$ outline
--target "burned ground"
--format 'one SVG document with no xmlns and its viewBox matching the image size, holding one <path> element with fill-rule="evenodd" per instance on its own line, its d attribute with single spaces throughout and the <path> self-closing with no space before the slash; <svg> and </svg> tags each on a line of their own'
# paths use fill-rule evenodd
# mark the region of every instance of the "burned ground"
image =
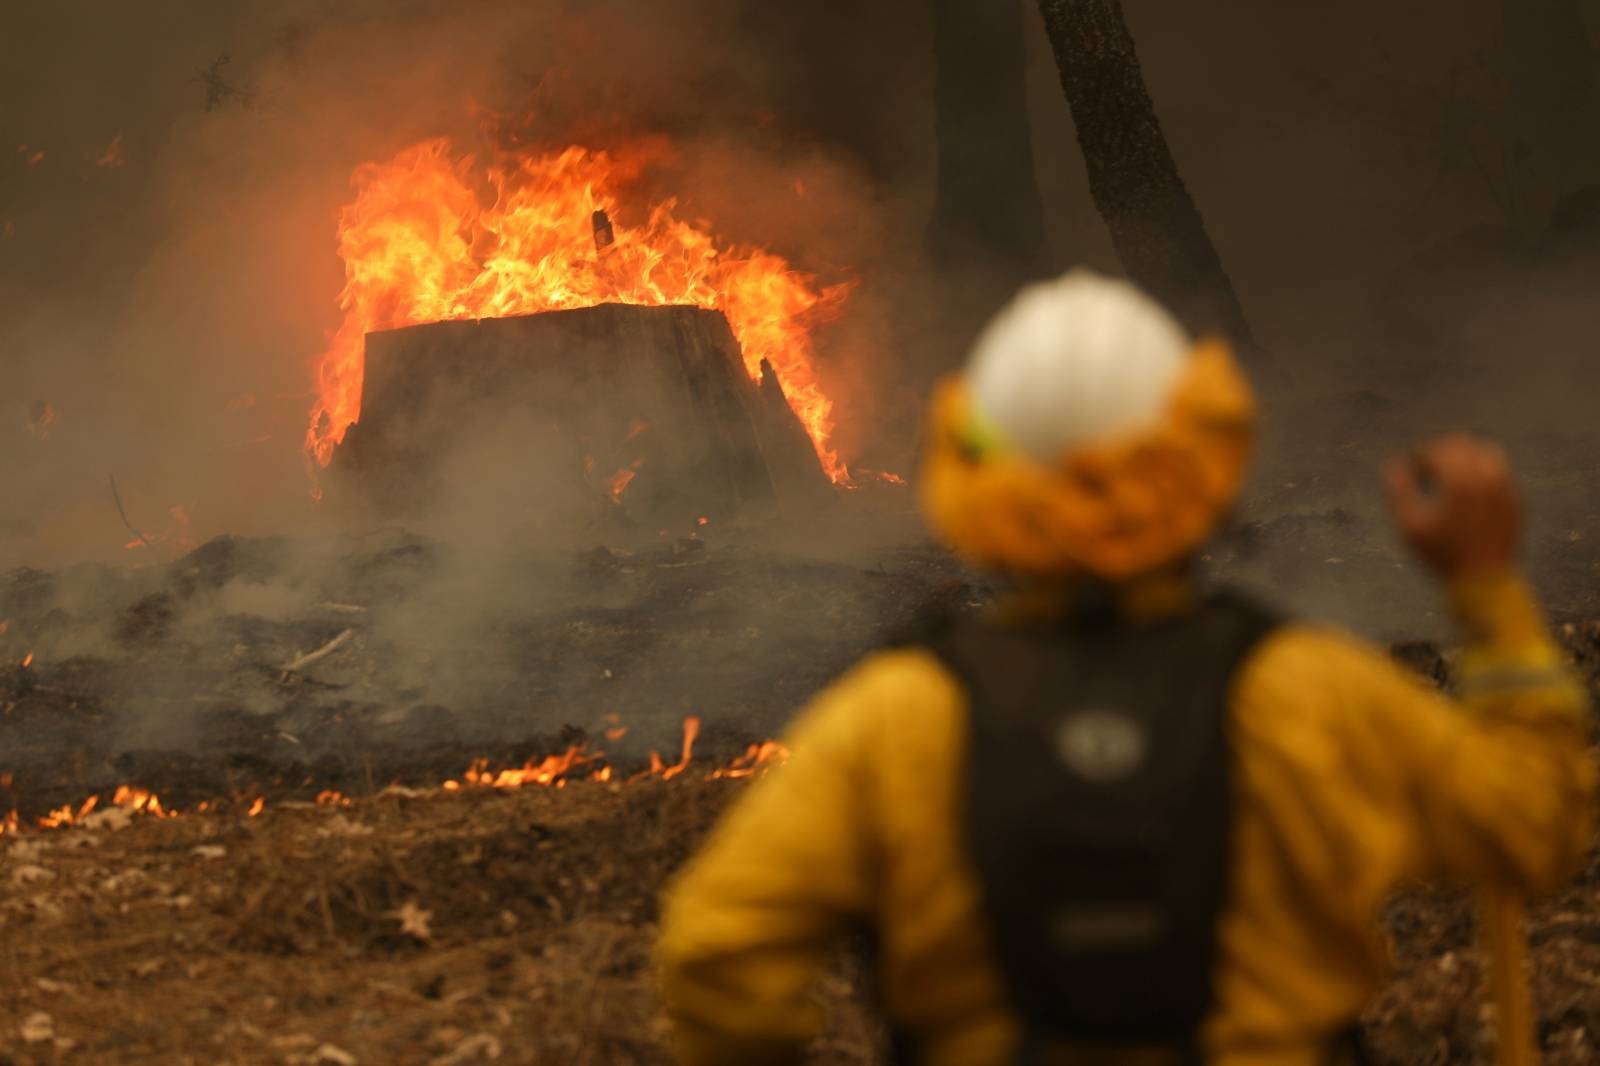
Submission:
<svg viewBox="0 0 1600 1066">
<path fill-rule="evenodd" d="M 926 611 L 974 603 L 975 590 L 947 560 L 930 550 L 887 550 L 868 563 L 841 563 L 683 537 L 642 549 L 499 559 L 483 570 L 471 553 L 401 532 L 309 543 L 278 539 L 218 538 L 167 567 L 132 572 L 93 567 L 56 573 L 23 570 L 0 578 L 0 658 L 0 764 L 20 812 L 31 816 L 122 783 L 137 783 L 179 809 L 222 797 L 309 797 L 327 788 L 351 793 L 394 782 L 430 786 L 459 775 L 476 757 L 507 765 L 585 741 L 620 723 L 629 733 L 603 745 L 621 767 L 644 765 L 650 751 L 677 752 L 685 716 L 703 716 L 702 753 L 723 757 L 776 734 L 794 708 L 876 639 Z"/>
<path fill-rule="evenodd" d="M 0 977 L 12 993 L 0 1007 L 0 1061 L 234 1063 L 669 1062 L 649 962 L 660 889 L 744 783 L 711 773 L 746 743 L 775 734 L 797 702 L 875 641 L 930 609 L 964 609 L 988 595 L 931 550 L 901 549 L 850 564 L 765 551 L 736 542 L 664 541 L 656 547 L 521 560 L 514 595 L 465 629 L 428 589 L 461 580 L 460 552 L 416 536 L 388 533 L 321 544 L 225 538 L 149 571 L 21 571 L 0 579 L 3 655 L 12 665 L 0 677 L 0 772 L 24 821 L 68 804 L 78 826 L 0 837 Z M 1397 897 L 1385 917 L 1395 943 L 1396 975 L 1367 1018 L 1380 1064 L 1488 1062 L 1468 899 L 1420 889 Z M 1538 907 L 1532 936 L 1546 1060 L 1556 1066 L 1585 1062 L 1600 1024 L 1600 864 L 1594 862 L 1562 895 Z M 608 749 L 616 780 L 588 780 L 597 762 L 559 788 L 439 787 L 480 757 L 509 766 L 580 743 Z M 881 1042 L 855 962 L 843 955 L 822 990 L 833 1017 L 816 1062 L 877 1062 Z M 649 747 L 676 755 L 682 714 L 707 718 L 695 759 L 671 781 L 643 774 Z M 1592 684 L 1600 681 L 1600 625 L 1565 623 L 1557 632 Z M 1431 643 L 1397 645 L 1401 661 L 1448 688 L 1452 657 Z M 114 784 L 154 789 L 181 817 L 157 818 L 108 802 Z M 636 729 L 614 744 L 597 734 L 612 713 Z M 81 800 L 102 795 L 101 809 L 82 814 Z"/>
<path fill-rule="evenodd" d="M 1 951 L 9 997 L 0 1011 L 0 1062 L 331 1063 L 477 1062 L 666 1063 L 649 965 L 658 890 L 738 787 L 733 781 L 678 780 L 626 786 L 576 783 L 566 788 L 423 794 L 397 788 L 346 807 L 282 803 L 259 816 L 109 819 L 88 827 L 11 842 L 4 853 Z M 875 1035 L 841 964 L 826 993 L 840 1008 L 817 1061 L 841 1064 L 867 1062 Z"/>
<path fill-rule="evenodd" d="M 239 812 L 161 819 L 111 812 L 83 827 L 11 840 L 0 851 L 0 959 L 10 994 L 0 1006 L 0 1055 L 18 1066 L 69 1061 L 207 1063 L 668 1063 L 649 959 L 661 886 L 743 784 L 687 775 L 667 782 L 448 792 L 392 788 L 341 806 L 285 801 L 252 818 Z M 1397 975 L 1368 1017 L 1368 1031 L 1380 1064 L 1488 1062 L 1467 903 L 1456 895 L 1418 893 L 1397 898 L 1386 918 L 1396 941 Z M 1556 1066 L 1585 1063 L 1600 1011 L 1600 867 L 1592 863 L 1582 878 L 1535 913 L 1533 941 L 1546 1061 Z M 833 1020 L 812 1061 L 835 1064 L 876 1062 L 881 1038 L 848 958 L 842 958 L 822 990 Z"/>
</svg>

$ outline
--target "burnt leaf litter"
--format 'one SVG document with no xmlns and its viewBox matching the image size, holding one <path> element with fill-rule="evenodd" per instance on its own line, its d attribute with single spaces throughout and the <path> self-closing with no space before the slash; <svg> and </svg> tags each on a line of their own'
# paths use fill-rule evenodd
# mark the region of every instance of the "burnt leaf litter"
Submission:
<svg viewBox="0 0 1600 1066">
<path fill-rule="evenodd" d="M 30 817 L 128 782 L 159 793 L 167 809 L 212 811 L 164 819 L 114 809 L 71 829 L 0 837 L 0 975 L 10 993 L 0 1005 L 0 1063 L 153 1062 L 157 1063 L 669 1063 L 650 964 L 660 890 L 744 784 L 705 772 L 776 730 L 801 697 L 922 611 L 967 608 L 985 596 L 933 552 L 901 551 L 870 568 L 703 547 L 594 552 L 536 563 L 545 605 L 497 613 L 481 631 L 437 639 L 385 623 L 429 577 L 453 565 L 440 544 L 399 534 L 342 542 L 307 569 L 290 543 L 222 538 L 163 569 L 1 574 L 0 804 Z M 1397 895 L 1382 917 L 1394 943 L 1395 975 L 1365 1019 L 1378 1064 L 1490 1063 L 1493 1052 L 1467 895 L 1421 888 Z M 1600 1024 L 1600 859 L 1532 913 L 1530 935 L 1544 1059 L 1553 1066 L 1589 1063 Z M 645 723 L 645 742 L 673 755 L 680 712 L 707 719 L 691 770 L 672 780 L 570 780 L 562 787 L 439 789 L 477 757 L 506 766 L 597 738 L 601 722 Z M 883 1044 L 857 962 L 842 954 L 820 991 L 831 1018 L 812 1061 L 834 1064 L 880 1062 Z M 1600 689 L 1600 624 L 1566 623 L 1557 632 L 1593 686 Z M 1395 647 L 1401 662 L 1448 688 L 1451 656 L 1429 643 Z M 422 656 L 456 656 L 456 672 L 493 676 L 494 685 L 441 685 L 414 667 Z M 644 750 L 616 745 L 619 779 L 643 765 Z M 293 597 L 240 596 L 241 587 L 294 585 Z M 561 599 L 563 580 L 600 590 L 582 603 Z M 470 716 L 438 696 L 446 692 L 482 701 Z M 727 647 L 760 648 L 743 674 Z M 649 691 L 672 693 L 667 707 L 645 705 Z M 338 643 L 298 670 L 285 668 Z"/>
</svg>

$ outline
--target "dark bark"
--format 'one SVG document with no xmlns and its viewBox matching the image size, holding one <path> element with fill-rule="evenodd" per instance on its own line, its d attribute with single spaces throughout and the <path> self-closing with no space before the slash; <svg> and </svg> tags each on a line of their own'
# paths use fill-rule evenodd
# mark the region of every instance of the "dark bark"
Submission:
<svg viewBox="0 0 1600 1066">
<path fill-rule="evenodd" d="M 938 154 L 937 193 L 930 234 L 935 259 L 944 267 L 979 266 L 1000 271 L 1011 284 L 1042 270 L 1045 260 L 1042 205 L 1036 179 L 1024 79 L 1023 9 L 1020 0 L 934 0 L 936 24 L 936 127 Z"/>
<path fill-rule="evenodd" d="M 1559 196 L 1600 181 L 1600 157 L 1592 132 L 1600 118 L 1600 66 L 1576 0 L 1502 0 L 1505 63 L 1511 103 L 1512 173 L 1517 178 L 1508 214 L 1521 225 L 1541 226 Z"/>
<path fill-rule="evenodd" d="M 721 313 L 692 308 L 610 305 L 499 319 L 441 322 L 369 334 L 361 416 L 336 454 L 334 472 L 389 514 L 405 518 L 415 506 L 436 500 L 463 449 L 477 448 L 488 455 L 476 481 L 497 506 L 524 500 L 537 507 L 551 529 L 573 527 L 596 510 L 605 515 L 614 496 L 628 516 L 650 529 L 691 529 L 700 515 L 719 523 L 774 507 L 801 514 L 831 493 L 806 431 L 786 402 L 774 373 L 760 387 L 746 374 L 737 342 Z M 620 489 L 612 479 L 627 471 Z"/>
<path fill-rule="evenodd" d="M 1132 37 L 1119 0 L 1039 0 L 1086 165 L 1091 193 L 1128 277 L 1172 309 L 1194 333 L 1226 336 L 1249 362 L 1260 368 L 1265 362 L 1201 216 L 1180 175 L 1144 81 Z"/>
</svg>

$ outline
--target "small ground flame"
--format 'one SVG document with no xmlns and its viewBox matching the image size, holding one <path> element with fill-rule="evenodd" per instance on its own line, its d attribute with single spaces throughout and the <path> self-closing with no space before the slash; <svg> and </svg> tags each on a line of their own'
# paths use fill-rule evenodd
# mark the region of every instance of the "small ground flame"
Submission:
<svg viewBox="0 0 1600 1066">
<path fill-rule="evenodd" d="M 638 472 L 644 465 L 644 460 L 637 460 L 628 467 L 621 469 L 611 478 L 609 486 L 611 496 L 613 500 L 620 503 L 623 494 L 635 478 Z"/>
<path fill-rule="evenodd" d="M 681 745 L 678 760 L 668 765 L 657 752 L 650 752 L 648 768 L 622 779 L 603 753 L 583 744 L 571 745 L 562 753 L 529 760 L 521 767 L 492 769 L 487 759 L 473 760 L 460 780 L 446 780 L 439 787 L 442 792 L 458 792 L 476 788 L 515 789 L 531 786 L 561 788 L 572 780 L 631 783 L 652 779 L 670 780 L 687 772 L 693 763 L 693 750 L 701 725 L 699 717 L 689 716 L 683 720 Z M 110 798 L 108 808 L 102 812 L 100 795 L 92 795 L 77 805 L 64 805 L 25 822 L 14 808 L 0 818 L 0 836 L 17 834 L 27 829 L 62 829 L 107 817 L 145 816 L 176 819 L 181 813 L 164 807 L 155 792 L 128 785 L 119 785 Z M 749 746 L 745 752 L 724 766 L 711 768 L 705 775 L 709 780 L 750 778 L 768 767 L 781 765 L 789 755 L 783 744 L 771 740 Z M 324 790 L 315 795 L 315 804 L 320 807 L 350 807 L 353 800 L 338 791 Z M 244 809 L 245 817 L 257 817 L 266 810 L 266 798 L 256 794 Z M 617 741 L 628 731 L 609 715 L 605 737 Z M 228 803 L 207 801 L 197 804 L 192 813 L 204 814 L 227 808 Z M 0 774 L 0 790 L 14 787 L 10 773 Z M 235 809 L 246 802 L 242 796 L 234 798 Z M 407 795 L 421 795 L 418 791 L 399 789 Z M 115 816 L 105 811 L 126 812 Z"/>
<path fill-rule="evenodd" d="M 123 146 L 122 134 L 116 134 L 105 149 L 94 161 L 96 167 L 112 169 L 124 166 L 126 161 Z"/>
<path fill-rule="evenodd" d="M 29 432 L 37 439 L 42 441 L 49 437 L 52 429 L 58 418 L 57 411 L 50 402 L 42 400 L 36 400 L 30 405 L 27 423 Z"/>
</svg>

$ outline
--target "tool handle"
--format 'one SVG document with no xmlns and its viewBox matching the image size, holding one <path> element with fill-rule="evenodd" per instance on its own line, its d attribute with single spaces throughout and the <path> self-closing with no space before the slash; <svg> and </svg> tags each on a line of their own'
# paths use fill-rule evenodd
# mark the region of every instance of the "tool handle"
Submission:
<svg viewBox="0 0 1600 1066">
<path fill-rule="evenodd" d="M 1520 899 L 1500 889 L 1485 890 L 1480 903 L 1480 918 L 1487 970 L 1487 992 L 1496 1010 L 1498 1061 L 1502 1066 L 1537 1066 L 1539 1059 L 1534 1010 L 1527 975 L 1527 943 L 1524 925 L 1524 906 Z"/>
</svg>

